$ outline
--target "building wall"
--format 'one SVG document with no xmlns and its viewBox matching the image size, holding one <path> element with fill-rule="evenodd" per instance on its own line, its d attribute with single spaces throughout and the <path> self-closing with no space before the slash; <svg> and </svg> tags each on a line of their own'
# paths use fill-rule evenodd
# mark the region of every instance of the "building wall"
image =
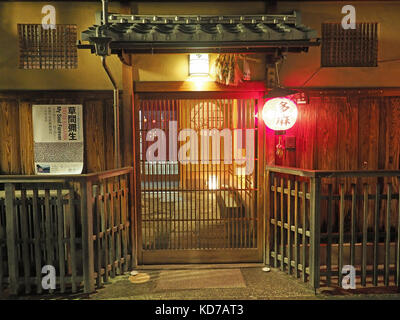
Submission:
<svg viewBox="0 0 400 320">
<path fill-rule="evenodd" d="M 79 68 L 75 70 L 18 70 L 17 65 L 17 23 L 41 23 L 41 6 L 48 3 L 10 2 L 0 4 L 0 29 L 6 32 L 0 44 L 0 101 L 0 174 L 32 173 L 33 153 L 30 149 L 32 145 L 31 104 L 39 101 L 43 103 L 69 103 L 73 100 L 84 105 L 86 173 L 112 168 L 112 128 L 111 99 L 91 93 L 88 97 L 75 90 L 110 90 L 111 86 L 100 64 L 100 59 L 85 50 L 79 50 Z M 337 90 L 328 97 L 324 93 L 311 97 L 309 104 L 299 106 L 299 118 L 297 124 L 287 133 L 296 137 L 297 145 L 296 154 L 285 160 L 282 164 L 311 169 L 399 169 L 398 111 L 398 98 L 381 97 L 364 89 L 355 100 L 350 100 L 354 95 Z M 399 61 L 380 62 L 379 68 L 327 68 L 319 70 L 305 86 L 314 87 L 399 87 L 400 71 Z M 395 60 L 400 58 L 399 38 L 395 31 L 400 29 L 400 2 L 364 2 L 356 1 L 358 21 L 377 21 L 381 23 L 381 30 L 379 60 Z M 146 81 L 187 81 L 187 55 L 136 55 L 134 59 L 135 80 Z M 264 11 L 264 3 L 260 1 L 250 5 L 237 2 L 226 4 L 204 2 L 189 6 L 151 2 L 132 4 L 132 12 L 141 14 L 162 13 L 187 13 L 212 14 L 225 13 L 250 14 Z M 110 64 L 113 72 L 119 80 L 120 88 L 125 90 L 121 112 L 121 148 L 124 165 L 133 165 L 131 107 L 129 94 L 131 90 L 132 76 L 130 68 L 121 69 L 121 64 L 116 57 L 110 57 Z M 319 68 L 319 48 L 311 48 L 308 54 L 290 54 L 281 70 L 282 83 L 291 86 L 302 86 Z M 278 11 L 286 11 L 293 8 L 301 10 L 304 24 L 319 30 L 322 21 L 341 21 L 340 9 L 343 2 L 281 2 Z M 95 12 L 100 8 L 99 3 L 79 3 L 73 5 L 58 1 L 55 5 L 57 12 L 57 23 L 76 23 L 80 32 L 94 23 Z M 276 142 L 272 134 L 266 141 L 265 149 L 267 164 L 279 164 L 274 156 Z M 262 55 L 258 55 L 260 63 L 252 62 L 253 80 L 263 80 L 265 68 Z M 38 90 L 39 95 L 30 91 L 23 93 L 10 93 L 9 90 Z M 53 99 L 54 89 L 76 91 L 57 93 Z M 111 11 L 121 11 L 119 5 L 113 4 Z M 125 77 L 124 86 L 121 80 L 123 73 Z M 399 97 L 398 89 L 392 96 Z"/>
<path fill-rule="evenodd" d="M 340 22 L 344 14 L 341 14 L 341 8 L 345 5 L 352 4 L 356 9 L 356 16 L 357 22 L 378 22 L 380 26 L 378 58 L 378 67 L 372 68 L 323 68 L 318 71 L 320 66 L 320 48 L 311 48 L 309 53 L 289 57 L 282 67 L 281 74 L 284 84 L 288 86 L 329 87 L 400 87 L 400 39 L 398 35 L 400 28 L 400 1 L 394 1 L 330 1 L 326 2 L 320 1 L 310 2 L 295 1 L 279 3 L 279 11 L 295 9 L 302 13 L 302 20 L 304 24 L 316 30 L 321 36 L 321 22 Z M 305 84 L 305 83 L 316 72 L 315 76 Z M 396 59 L 398 61 L 382 62 Z"/>
<path fill-rule="evenodd" d="M 28 70 L 18 69 L 18 44 L 17 23 L 25 23 L 40 24 L 43 16 L 41 12 L 43 6 L 49 4 L 55 5 L 56 13 L 56 24 L 76 24 L 78 28 L 78 40 L 80 37 L 80 32 L 84 30 L 95 23 L 95 15 L 96 11 L 101 10 L 100 2 L 81 3 L 55 2 L 0 2 L 0 29 L 2 33 L 0 44 L 0 90 L 12 90 L 16 89 L 27 90 L 50 90 L 73 89 L 103 90 L 112 89 L 112 86 L 101 66 L 100 58 L 90 54 L 90 50 L 78 50 L 78 68 L 66 70 Z M 109 58 L 109 64 L 112 71 L 118 80 L 121 87 L 121 64 L 118 58 L 114 56 Z M 120 11 L 120 8 L 118 3 L 112 3 L 110 10 Z"/>
<path fill-rule="evenodd" d="M 320 68 L 320 48 L 310 48 L 310 53 L 290 54 L 281 69 L 281 80 L 284 85 L 291 86 L 328 87 L 398 87 L 400 80 L 400 61 L 389 61 L 400 59 L 400 42 L 397 32 L 400 28 L 400 1 L 358 1 L 354 2 L 330 1 L 286 1 L 278 3 L 278 12 L 288 12 L 294 9 L 301 11 L 303 23 L 319 31 L 322 22 L 340 22 L 343 16 L 341 9 L 344 4 L 352 4 L 356 7 L 357 21 L 380 22 L 379 51 L 379 68 Z M 100 10 L 100 2 L 70 2 L 12 2 L 0 3 L 0 30 L 5 30 L 0 46 L 0 89 L 29 89 L 44 90 L 60 89 L 105 90 L 112 88 L 101 66 L 100 59 L 86 50 L 78 50 L 78 70 L 21 70 L 17 69 L 18 57 L 17 23 L 41 23 L 42 16 L 41 11 L 42 6 L 49 3 L 55 6 L 57 14 L 57 23 L 72 23 L 78 25 L 78 33 L 94 24 L 95 11 Z M 265 5 L 263 1 L 241 2 L 192 2 L 187 4 L 180 2 L 142 2 L 130 2 L 132 13 L 143 14 L 256 14 L 265 12 Z M 188 58 L 186 54 L 174 55 L 155 55 L 147 54 L 134 57 L 137 70 L 136 80 L 145 81 L 184 81 L 188 79 Z M 252 80 L 264 80 L 265 70 L 264 55 L 257 55 L 258 62 L 250 62 Z M 121 62 L 113 55 L 109 60 L 110 67 L 122 86 Z M 111 2 L 110 11 L 119 12 L 123 10 L 117 2 Z"/>
</svg>

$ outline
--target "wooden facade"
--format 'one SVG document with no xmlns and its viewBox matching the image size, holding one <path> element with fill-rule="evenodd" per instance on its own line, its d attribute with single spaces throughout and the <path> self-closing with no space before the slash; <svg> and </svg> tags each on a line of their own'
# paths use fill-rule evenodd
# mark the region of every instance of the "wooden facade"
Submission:
<svg viewBox="0 0 400 320">
<path fill-rule="evenodd" d="M 0 141 L 0 174 L 34 174 L 33 132 L 32 117 L 32 104 L 83 104 L 84 141 L 84 172 L 89 173 L 105 171 L 113 168 L 113 131 L 113 111 L 112 92 L 98 91 L 39 91 L 25 91 L 21 92 L 0 92 Z"/>
<path fill-rule="evenodd" d="M 296 140 L 296 149 L 287 151 L 284 159 L 276 158 L 275 147 L 277 139 L 272 130 L 266 129 L 265 158 L 268 165 L 281 165 L 307 169 L 332 170 L 359 170 L 400 169 L 400 89 L 391 89 L 371 90 L 367 89 L 353 90 L 334 89 L 326 90 L 305 89 L 309 100 L 307 104 L 300 104 L 298 119 L 294 127 L 287 131 L 286 137 L 294 136 Z M 32 104 L 59 103 L 82 103 L 84 112 L 85 168 L 86 173 L 106 170 L 113 168 L 113 125 L 112 92 L 80 91 L 73 92 L 51 91 L 31 91 L 13 92 L 0 92 L 0 148 L 0 174 L 33 174 L 33 151 Z M 165 92 L 178 91 L 192 92 L 188 84 L 166 82 L 155 84 L 138 83 L 134 90 L 138 92 L 152 92 L 154 96 L 162 97 L 163 86 Z M 131 111 L 129 106 L 122 106 L 121 118 L 121 151 L 133 149 L 128 145 L 132 140 Z M 132 155 L 123 154 L 124 164 L 129 166 Z M 125 104 L 130 104 L 129 94 L 124 93 Z M 219 86 L 210 89 L 220 94 L 222 90 Z M 255 84 L 253 88 L 259 89 L 260 84 Z M 237 89 L 242 92 L 246 89 Z"/>
<path fill-rule="evenodd" d="M 400 169 L 400 90 L 391 89 L 373 90 L 364 89 L 356 90 L 345 90 L 341 89 L 321 90 L 305 89 L 310 103 L 298 105 L 299 114 L 295 126 L 287 131 L 287 136 L 294 136 L 296 140 L 296 150 L 287 152 L 286 157 L 282 160 L 276 158 L 273 149 L 275 138 L 272 130 L 267 130 L 267 163 L 271 165 L 278 164 L 300 168 L 320 170 L 359 170 Z"/>
</svg>

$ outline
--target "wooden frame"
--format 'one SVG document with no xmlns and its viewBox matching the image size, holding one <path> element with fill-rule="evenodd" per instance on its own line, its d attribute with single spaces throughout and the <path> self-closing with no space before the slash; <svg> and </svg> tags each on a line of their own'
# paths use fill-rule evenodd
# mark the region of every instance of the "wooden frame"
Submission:
<svg viewBox="0 0 400 320">
<path fill-rule="evenodd" d="M 230 249 L 222 250 L 218 249 L 184 250 L 146 250 L 146 258 L 143 257 L 144 251 L 142 247 L 142 234 L 141 236 L 142 224 L 140 210 L 141 203 L 140 176 L 140 170 L 136 169 L 136 184 L 138 188 L 136 192 L 136 206 L 138 214 L 138 250 L 139 264 L 182 263 L 210 263 L 245 262 L 261 262 L 263 254 L 263 244 L 264 240 L 262 231 L 264 227 L 261 212 L 263 212 L 262 205 L 257 212 L 258 217 L 257 230 L 257 249 L 238 250 Z M 135 103 L 134 114 L 134 118 L 137 122 L 139 111 L 138 105 L 141 98 L 148 99 L 191 99 L 189 98 L 210 99 L 224 98 L 233 99 L 247 99 L 251 98 L 255 100 L 255 109 L 259 114 L 258 105 L 258 100 L 264 95 L 265 89 L 264 82 L 246 82 L 242 85 L 238 87 L 229 87 L 212 82 L 206 83 L 200 88 L 193 83 L 189 82 L 134 82 Z M 262 180 L 264 168 L 264 163 L 258 163 L 256 169 L 256 181 L 259 189 L 255 197 L 255 202 L 263 204 L 263 199 L 264 189 Z M 263 152 L 263 138 L 258 137 L 256 141 L 256 148 L 261 155 Z M 134 130 L 136 150 L 138 150 L 137 125 L 135 121 Z M 140 160 L 136 151 L 135 163 L 138 164 Z M 140 166 L 134 165 L 137 169 Z"/>
</svg>

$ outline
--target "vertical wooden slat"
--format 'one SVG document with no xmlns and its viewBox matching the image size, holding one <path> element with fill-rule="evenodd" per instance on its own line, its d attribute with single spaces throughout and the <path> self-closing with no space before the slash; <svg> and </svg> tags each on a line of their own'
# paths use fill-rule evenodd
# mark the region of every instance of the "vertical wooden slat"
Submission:
<svg viewBox="0 0 400 320">
<path fill-rule="evenodd" d="M 364 184 L 363 187 L 363 216 L 362 237 L 362 265 L 361 269 L 362 273 L 361 278 L 361 285 L 364 286 L 366 285 L 367 263 L 367 230 L 368 224 L 367 224 L 368 202 L 368 184 Z"/>
<path fill-rule="evenodd" d="M 121 249 L 122 231 L 120 227 L 121 221 L 121 188 L 120 183 L 118 178 L 115 178 L 115 180 L 113 184 L 116 192 L 115 212 L 114 213 L 115 217 L 116 237 L 116 252 L 117 270 L 117 274 L 120 275 L 122 271 L 121 258 L 121 253 L 122 253 Z"/>
<path fill-rule="evenodd" d="M 44 200 L 45 206 L 44 205 L 45 213 L 45 231 L 46 253 L 46 264 L 49 265 L 54 266 L 54 255 L 53 248 L 54 242 L 52 231 L 51 207 L 50 204 L 50 191 L 46 186 L 45 192 L 45 196 Z M 52 293 L 55 291 L 53 289 L 49 289 L 49 292 Z"/>
<path fill-rule="evenodd" d="M 311 178 L 311 182 L 310 191 L 311 195 L 310 204 L 310 235 L 311 233 L 310 241 L 310 272 L 311 284 L 315 290 L 316 289 L 319 288 L 320 284 L 320 212 L 321 190 L 321 182 L 319 177 Z"/>
<path fill-rule="evenodd" d="M 6 234 L 4 229 L 5 225 L 4 212 L 4 204 L 2 200 L 0 203 L 0 257 L 3 257 L 4 253 L 3 252 L 3 248 L 6 242 L 5 235 Z M 0 263 L 0 296 L 3 292 L 3 283 L 5 279 L 4 278 L 5 273 L 3 264 L 5 263 L 2 260 Z"/>
<path fill-rule="evenodd" d="M 344 254 L 343 250 L 344 236 L 344 209 L 345 201 L 344 197 L 345 195 L 344 184 L 340 184 L 340 197 L 339 218 L 339 244 L 338 265 L 338 286 L 341 286 L 342 280 L 342 274 L 343 262 Z"/>
<path fill-rule="evenodd" d="M 111 277 L 114 278 L 116 274 L 115 257 L 115 244 L 114 213 L 114 186 L 112 182 L 108 182 L 107 185 L 108 194 L 107 192 L 108 202 L 107 210 L 108 222 L 108 227 L 110 231 L 109 252 L 109 262 L 111 265 Z"/>
<path fill-rule="evenodd" d="M 270 266 L 270 246 L 271 242 L 270 240 L 271 236 L 270 232 L 271 232 L 271 197 L 271 174 L 270 170 L 267 170 L 266 178 L 265 183 L 266 204 L 264 209 L 264 231 L 263 231 L 265 239 L 264 258 L 264 264 L 268 266 Z"/>
<path fill-rule="evenodd" d="M 129 195 L 129 215 L 130 229 L 130 233 L 132 249 L 132 256 L 131 267 L 136 269 L 138 262 L 138 231 L 139 233 L 138 224 L 138 213 L 137 209 L 135 205 L 135 197 L 134 193 L 135 193 L 134 171 L 132 170 L 129 174 L 129 190 L 128 188 Z"/>
<path fill-rule="evenodd" d="M 59 263 L 59 271 L 60 285 L 60 289 L 61 293 L 65 293 L 65 256 L 64 233 L 64 216 L 63 203 L 62 188 L 58 186 L 57 191 L 57 223 L 58 247 L 59 257 L 58 255 Z"/>
<path fill-rule="evenodd" d="M 80 183 L 81 191 L 81 212 L 82 234 L 82 243 L 83 265 L 84 291 L 86 293 L 90 293 L 94 291 L 94 266 L 93 233 L 93 196 L 92 183 L 88 180 Z"/>
<path fill-rule="evenodd" d="M 274 202 L 274 209 L 273 207 L 274 213 L 274 260 L 274 267 L 277 268 L 278 264 L 278 232 L 277 234 L 278 226 L 278 218 L 277 214 L 278 200 L 277 190 L 278 186 L 277 179 L 278 178 L 274 177 L 274 199 L 273 204 Z"/>
<path fill-rule="evenodd" d="M 292 270 L 291 265 L 292 257 L 291 253 L 292 247 L 292 242 L 291 223 L 292 223 L 291 218 L 291 181 L 289 177 L 287 184 L 288 195 L 287 202 L 287 223 L 288 227 L 287 232 L 287 248 L 288 268 L 288 274 L 290 275 Z"/>
<path fill-rule="evenodd" d="M 294 253 L 295 269 L 295 273 L 296 279 L 299 275 L 298 273 L 299 259 L 300 254 L 299 249 L 300 249 L 299 244 L 299 236 L 298 232 L 299 224 L 299 214 L 298 210 L 299 204 L 299 185 L 298 181 L 295 181 L 295 191 L 294 212 L 294 224 L 295 228 L 294 239 Z"/>
<path fill-rule="evenodd" d="M 94 245 L 95 255 L 95 270 L 97 274 L 96 279 L 96 287 L 100 289 L 102 282 L 101 284 L 102 274 L 101 276 L 102 266 L 101 264 L 102 258 L 101 242 L 104 238 L 104 233 L 101 232 L 101 216 L 100 214 L 101 208 L 99 197 L 99 185 L 93 185 L 93 195 L 94 199 L 93 206 L 93 218 L 94 234 L 96 237 Z"/>
<path fill-rule="evenodd" d="M 397 218 L 397 234 L 396 253 L 396 285 L 399 291 L 400 287 L 400 177 L 397 178 L 397 179 L 399 187 L 398 191 L 399 201 L 398 199 Z"/>
<path fill-rule="evenodd" d="M 307 242 L 306 233 L 307 227 L 306 206 L 307 208 L 306 201 L 306 197 L 308 186 L 307 182 L 302 182 L 302 279 L 304 283 L 306 280 L 306 258 Z"/>
<path fill-rule="evenodd" d="M 327 237 L 328 235 L 327 244 L 327 258 L 326 262 L 327 266 L 327 285 L 330 286 L 331 284 L 332 261 L 332 216 L 333 194 L 333 188 L 332 184 L 328 184 L 328 204 L 327 225 Z"/>
<path fill-rule="evenodd" d="M 281 222 L 280 231 L 280 254 L 281 258 L 280 267 L 281 271 L 284 271 L 284 223 L 285 219 L 284 218 L 284 180 L 282 177 L 280 180 L 280 189 L 281 187 L 280 196 L 280 224 Z"/>
<path fill-rule="evenodd" d="M 124 259 L 123 272 L 124 273 L 128 271 L 128 263 L 129 265 L 128 256 L 128 230 L 129 232 L 128 225 L 127 215 L 128 203 L 128 197 L 129 193 L 126 184 L 126 177 L 125 175 L 121 177 L 120 176 L 121 196 L 121 224 L 123 229 L 122 230 L 122 254 Z"/>
<path fill-rule="evenodd" d="M 39 220 L 38 199 L 38 190 L 35 185 L 33 191 L 32 206 L 33 216 L 34 236 L 34 240 L 35 272 L 37 281 L 36 282 L 37 293 L 40 294 L 42 293 L 41 276 L 41 270 L 42 266 L 41 259 L 41 243 L 40 224 Z"/>
<path fill-rule="evenodd" d="M 355 184 L 351 184 L 351 197 L 352 195 L 351 202 L 352 200 L 351 207 L 351 240 L 350 253 L 350 264 L 355 267 L 355 260 L 356 254 L 355 250 L 356 238 L 356 212 L 357 208 L 356 205 L 357 201 L 356 186 Z"/>
<path fill-rule="evenodd" d="M 374 239 L 373 260 L 373 285 L 376 286 L 378 285 L 378 264 L 379 232 L 379 222 L 380 202 L 380 198 L 381 186 L 378 182 L 378 184 L 376 184 L 375 201 L 374 216 Z"/>
<path fill-rule="evenodd" d="M 388 182 L 387 197 L 386 213 L 385 234 L 385 252 L 384 273 L 384 282 L 385 286 L 389 286 L 390 264 L 390 238 L 391 228 L 390 221 L 391 213 L 392 191 L 392 184 Z"/>
<path fill-rule="evenodd" d="M 101 225 L 101 229 L 103 233 L 103 252 L 104 262 L 104 274 L 103 278 L 104 282 L 108 282 L 109 272 L 109 233 L 108 229 L 107 198 L 107 187 L 105 181 L 103 180 L 100 185 L 100 191 L 101 201 L 100 205 Z"/>
<path fill-rule="evenodd" d="M 71 254 L 70 252 L 71 258 L 71 273 L 72 291 L 73 293 L 77 292 L 77 270 L 76 247 L 76 242 L 75 209 L 75 192 L 74 188 L 70 188 L 69 191 L 69 213 L 70 235 L 70 248 Z"/>
<path fill-rule="evenodd" d="M 8 264 L 9 281 L 9 285 L 10 293 L 14 295 L 18 294 L 19 285 L 18 280 L 19 280 L 18 263 L 17 251 L 16 234 L 15 214 L 16 212 L 14 203 L 15 199 L 15 186 L 11 183 L 5 183 L 5 197 L 6 219 L 7 250 Z"/>
<path fill-rule="evenodd" d="M 22 253 L 24 273 L 25 291 L 26 294 L 30 294 L 31 290 L 30 277 L 30 263 L 28 241 L 29 241 L 28 224 L 27 214 L 28 214 L 27 206 L 26 189 L 21 187 L 21 195 L 20 218 L 21 227 L 22 245 Z"/>
</svg>

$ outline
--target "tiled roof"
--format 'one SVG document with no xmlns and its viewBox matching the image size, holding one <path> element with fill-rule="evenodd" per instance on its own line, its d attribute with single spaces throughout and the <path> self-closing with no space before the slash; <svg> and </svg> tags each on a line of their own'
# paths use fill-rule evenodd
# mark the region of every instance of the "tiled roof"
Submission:
<svg viewBox="0 0 400 320">
<path fill-rule="evenodd" d="M 216 52 L 262 52 L 271 48 L 284 47 L 291 51 L 305 51 L 310 46 L 318 45 L 317 32 L 301 24 L 299 14 L 295 12 L 291 14 L 277 14 L 230 16 L 158 15 L 132 15 L 108 14 L 108 24 L 100 25 L 94 25 L 82 33 L 82 40 L 94 45 L 98 39 L 109 37 L 111 50 L 125 49 L 131 52 L 189 52 L 193 51 Z"/>
</svg>

